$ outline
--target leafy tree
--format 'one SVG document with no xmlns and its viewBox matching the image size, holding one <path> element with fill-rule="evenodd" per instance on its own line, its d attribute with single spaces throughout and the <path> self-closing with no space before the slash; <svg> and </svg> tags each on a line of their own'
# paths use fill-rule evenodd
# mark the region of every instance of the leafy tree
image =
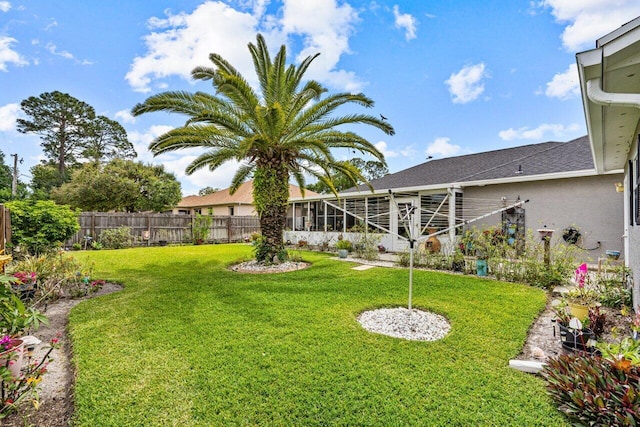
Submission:
<svg viewBox="0 0 640 427">
<path fill-rule="evenodd" d="M 0 149 L 0 189 L 7 189 L 11 190 L 12 186 L 12 176 L 13 178 L 12 172 L 10 166 L 5 164 L 5 155 Z"/>
<path fill-rule="evenodd" d="M 208 186 L 199 190 L 198 195 L 200 196 L 204 196 L 210 194 L 212 194 L 220 190 L 218 189 L 220 188 L 214 188 L 210 186 Z"/>
<path fill-rule="evenodd" d="M 366 181 L 359 182 L 359 184 L 363 184 L 367 181 L 371 181 L 383 177 L 389 173 L 388 168 L 384 162 L 372 160 L 366 161 L 359 158 L 355 158 L 347 161 L 360 170 Z M 346 176 L 338 171 L 333 174 L 333 180 L 336 191 L 342 191 L 347 189 L 353 187 L 353 182 Z M 306 189 L 319 193 L 328 193 L 332 192 L 332 189 L 322 181 L 317 181 L 316 183 L 308 185 Z"/>
<path fill-rule="evenodd" d="M 41 200 L 45 200 L 49 199 L 52 189 L 58 187 L 70 179 L 70 171 L 68 171 L 65 179 L 61 176 L 56 165 L 52 163 L 43 163 L 33 166 L 30 170 L 32 176 L 30 184 L 33 199 Z"/>
<path fill-rule="evenodd" d="M 32 133 L 40 136 L 44 153 L 50 161 L 57 165 L 58 173 L 62 182 L 66 180 L 68 174 L 67 169 L 83 158 L 92 160 L 117 157 L 130 157 L 135 156 L 132 145 L 126 138 L 126 133 L 120 125 L 102 116 L 96 117 L 93 107 L 65 93 L 56 91 L 43 93 L 37 97 L 33 96 L 21 101 L 21 107 L 28 119 L 17 118 L 17 130 L 22 133 Z"/>
<path fill-rule="evenodd" d="M 112 210 L 133 212 L 138 211 L 153 211 L 160 212 L 175 206 L 181 199 L 181 187 L 174 175 L 165 171 L 163 166 L 147 165 L 128 160 L 116 159 L 105 165 L 94 163 L 87 164 L 73 173 L 70 182 L 64 184 L 51 192 L 51 197 L 57 202 L 67 204 L 85 211 L 108 211 Z"/>
<path fill-rule="evenodd" d="M 364 124 L 373 126 L 388 134 L 394 134 L 392 126 L 376 116 L 352 113 L 337 117 L 331 116 L 338 107 L 349 104 L 365 107 L 372 107 L 374 102 L 363 94 L 342 93 L 324 96 L 327 91 L 319 82 L 312 80 L 302 83 L 305 72 L 318 54 L 306 58 L 297 67 L 293 65 L 286 66 L 286 49 L 283 45 L 272 60 L 263 37 L 258 35 L 256 44 L 250 43 L 249 48 L 259 83 L 259 92 L 255 91 L 241 74 L 227 61 L 218 54 L 212 53 L 210 59 L 216 68 L 198 67 L 192 71 L 192 77 L 199 80 L 211 80 L 215 91 L 214 95 L 201 92 L 170 91 L 152 96 L 133 108 L 132 113 L 137 116 L 145 113 L 160 111 L 180 113 L 188 117 L 186 124 L 160 136 L 149 145 L 155 155 L 176 150 L 195 147 L 207 148 L 185 169 L 188 174 L 205 167 L 214 170 L 231 159 L 243 162 L 232 179 L 230 190 L 235 192 L 245 180 L 252 176 L 254 181 L 253 200 L 260 220 L 263 248 L 256 252 L 258 261 L 269 261 L 276 256 L 282 258 L 286 255 L 283 240 L 290 177 L 293 177 L 301 188 L 305 187 L 305 173 L 320 179 L 335 191 L 330 174 L 334 170 L 342 172 L 355 184 L 365 178 L 353 165 L 336 161 L 330 149 L 347 148 L 370 154 L 380 161 L 384 161 L 383 155 L 368 141 L 354 132 L 337 130 L 340 125 Z"/>
<path fill-rule="evenodd" d="M 119 123 L 104 116 L 98 116 L 91 125 L 90 132 L 90 136 L 87 141 L 81 156 L 96 163 L 117 158 L 128 159 L 134 159 L 137 155 L 133 146 L 128 140 L 126 131 Z"/>
<path fill-rule="evenodd" d="M 18 245 L 29 253 L 38 254 L 54 248 L 58 244 L 65 241 L 80 229 L 78 221 L 79 212 L 73 210 L 68 206 L 57 205 L 52 201 L 17 200 L 6 203 L 11 213 L 12 243 Z"/>
</svg>

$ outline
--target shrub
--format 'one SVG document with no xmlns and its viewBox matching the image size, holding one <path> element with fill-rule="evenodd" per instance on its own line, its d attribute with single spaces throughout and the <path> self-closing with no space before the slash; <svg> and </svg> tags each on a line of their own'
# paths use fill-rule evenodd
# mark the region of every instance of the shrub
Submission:
<svg viewBox="0 0 640 427">
<path fill-rule="evenodd" d="M 336 244 L 336 248 L 339 250 L 346 250 L 350 252 L 353 250 L 353 245 L 351 241 L 344 239 L 343 240 L 339 240 Z"/>
<path fill-rule="evenodd" d="M 36 299 L 40 301 L 48 301 L 55 300 L 62 296 L 77 296 L 86 294 L 85 290 L 87 289 L 92 272 L 92 265 L 81 262 L 69 254 L 62 252 L 56 255 L 47 254 L 36 256 L 28 256 L 18 262 L 11 264 L 9 270 L 13 272 L 18 271 L 27 271 L 36 272 L 37 279 Z"/>
<path fill-rule="evenodd" d="M 640 417 L 640 367 L 629 364 L 616 363 L 600 357 L 588 358 L 575 355 L 564 355 L 550 359 L 543 372 L 549 394 L 571 421 L 578 425 L 634 426 Z"/>
<path fill-rule="evenodd" d="M 381 239 L 381 235 L 378 233 L 359 233 L 356 237 L 354 244 L 355 251 L 357 257 L 372 261 L 379 259 L 379 252 L 378 245 Z"/>
<path fill-rule="evenodd" d="M 191 236 L 192 234 L 192 242 L 195 244 L 199 244 L 207 240 L 209 237 L 212 222 L 212 218 L 209 216 L 204 216 L 200 214 L 196 214 L 195 218 L 193 219 Z"/>
<path fill-rule="evenodd" d="M 37 201 L 25 200 L 8 202 L 6 206 L 10 209 L 11 215 L 12 237 L 13 245 L 19 245 L 25 253 L 38 254 L 51 250 L 72 236 L 80 229 L 78 221 L 79 211 L 75 211 L 67 206 L 58 205 L 51 201 Z"/>
<path fill-rule="evenodd" d="M 104 248 L 111 249 L 120 249 L 124 248 L 131 247 L 132 243 L 130 228 L 126 226 L 122 226 L 115 229 L 109 229 L 102 231 L 99 237 L 99 241 Z"/>
<path fill-rule="evenodd" d="M 599 301 L 605 306 L 613 308 L 619 308 L 632 305 L 632 287 L 631 270 L 623 266 L 615 266 L 612 270 L 603 272 L 596 277 L 596 285 L 600 293 Z"/>
</svg>

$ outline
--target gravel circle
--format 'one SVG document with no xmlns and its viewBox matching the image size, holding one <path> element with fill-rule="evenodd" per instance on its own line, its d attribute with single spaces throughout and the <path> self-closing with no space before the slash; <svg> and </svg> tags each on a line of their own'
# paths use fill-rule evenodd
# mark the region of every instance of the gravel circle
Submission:
<svg viewBox="0 0 640 427">
<path fill-rule="evenodd" d="M 368 331 L 402 339 L 421 341 L 434 341 L 444 338 L 450 330 L 450 325 L 446 318 L 440 315 L 415 309 L 411 310 L 404 308 L 386 308 L 367 311 L 362 313 L 358 316 L 358 320 L 362 327 Z"/>
<path fill-rule="evenodd" d="M 310 266 L 310 263 L 288 261 L 277 264 L 267 264 L 261 263 L 255 260 L 245 262 L 232 266 L 230 270 L 243 273 L 265 274 L 263 273 L 279 273 L 301 270 Z"/>
</svg>

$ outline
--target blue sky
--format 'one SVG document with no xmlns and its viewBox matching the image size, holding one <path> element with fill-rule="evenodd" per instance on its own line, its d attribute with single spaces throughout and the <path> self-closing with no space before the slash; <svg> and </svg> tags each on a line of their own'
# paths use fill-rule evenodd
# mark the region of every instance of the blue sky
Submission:
<svg viewBox="0 0 640 427">
<path fill-rule="evenodd" d="M 215 172 L 201 171 L 186 177 L 184 168 L 200 151 L 184 151 L 153 157 L 146 147 L 155 136 L 185 121 L 178 115 L 149 114 L 133 119 L 128 111 L 150 95 L 167 90 L 211 91 L 209 83 L 191 81 L 189 72 L 197 65 L 211 65 L 207 56 L 212 52 L 220 53 L 252 80 L 253 72 L 247 46 L 260 31 L 273 51 L 286 43 L 292 62 L 321 51 L 307 75 L 326 85 L 331 92 L 361 91 L 376 101 L 371 113 L 385 115 L 396 130 L 394 137 L 366 127 L 353 128 L 385 153 L 391 173 L 424 162 L 427 156 L 438 158 L 548 141 L 567 141 L 586 134 L 574 54 L 595 47 L 595 40 L 640 15 L 640 3 L 636 0 L 554 0 L 532 1 L 501 0 L 419 1 L 250 0 L 206 1 L 178 0 L 170 1 L 94 0 L 70 1 L 0 0 L 0 148 L 8 161 L 15 152 L 25 161 L 20 165 L 21 180 L 30 181 L 29 168 L 43 159 L 38 137 L 20 134 L 15 129 L 15 119 L 21 115 L 19 104 L 25 98 L 56 90 L 65 92 L 93 106 L 97 113 L 119 121 L 126 129 L 141 161 L 164 164 L 182 182 L 183 194 L 193 194 L 205 186 L 226 188 L 237 165 L 228 163 Z M 334 153 L 340 158 L 349 158 L 348 151 Z"/>
</svg>

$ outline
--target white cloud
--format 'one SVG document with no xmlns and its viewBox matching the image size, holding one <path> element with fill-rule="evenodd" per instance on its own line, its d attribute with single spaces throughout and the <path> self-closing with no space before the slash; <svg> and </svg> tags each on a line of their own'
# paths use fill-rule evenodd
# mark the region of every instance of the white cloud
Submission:
<svg viewBox="0 0 640 427">
<path fill-rule="evenodd" d="M 21 66 L 28 65 L 28 61 L 27 61 L 17 52 L 11 49 L 11 44 L 17 42 L 17 40 L 13 38 L 9 37 L 0 37 L 0 71 L 7 71 L 7 64 L 11 63 L 17 66 Z"/>
<path fill-rule="evenodd" d="M 131 114 L 130 110 L 121 110 L 115 113 L 115 118 L 125 123 L 135 123 L 135 117 Z"/>
<path fill-rule="evenodd" d="M 268 33 L 275 34 L 281 34 L 288 37 L 296 35 L 302 37 L 304 47 L 295 58 L 300 61 L 308 56 L 321 52 L 307 72 L 307 76 L 349 92 L 359 92 L 362 88 L 363 84 L 353 72 L 335 69 L 342 55 L 350 52 L 348 43 L 350 37 L 354 32 L 354 25 L 359 19 L 356 11 L 347 2 L 338 6 L 335 0 L 284 0 L 283 14 L 280 22 L 274 22 L 275 26 Z"/>
<path fill-rule="evenodd" d="M 461 152 L 461 147 L 458 145 L 452 144 L 449 142 L 451 138 L 443 137 L 437 137 L 432 143 L 428 144 L 427 148 L 425 152 L 427 156 L 434 156 L 447 157 L 455 155 Z"/>
<path fill-rule="evenodd" d="M 386 158 L 390 158 L 397 157 L 398 153 L 392 150 L 388 150 L 388 144 L 384 141 L 380 141 L 374 144 L 375 148 L 379 150 L 384 156 Z"/>
<path fill-rule="evenodd" d="M 417 153 L 416 149 L 411 145 L 410 145 L 401 149 L 400 152 L 401 156 L 406 157 L 414 157 Z"/>
<path fill-rule="evenodd" d="M 558 73 L 553 77 L 552 81 L 548 82 L 545 92 L 545 95 L 551 98 L 555 97 L 564 100 L 580 96 L 580 91 L 578 71 L 576 63 L 571 63 L 565 72 Z"/>
<path fill-rule="evenodd" d="M 265 15 L 267 0 L 257 0 L 251 3 L 253 7 L 250 11 L 237 10 L 219 1 L 209 1 L 202 4 L 191 13 L 172 14 L 167 12 L 166 18 L 150 18 L 148 23 L 152 32 L 144 37 L 147 53 L 134 59 L 125 78 L 133 89 L 140 92 L 150 92 L 152 87 L 164 83 L 158 80 L 174 75 L 192 82 L 190 72 L 195 66 L 212 65 L 208 58 L 211 52 L 219 53 L 251 81 L 255 80 L 252 63 L 246 46 L 250 42 L 255 42 L 255 33 L 262 33 L 270 47 L 274 49 L 287 42 L 288 38 L 299 37 L 303 47 L 297 58 L 298 60 L 315 53 L 322 52 L 307 72 L 307 76 L 347 91 L 358 91 L 363 85 L 354 73 L 336 68 L 341 55 L 349 52 L 348 40 L 353 31 L 353 25 L 358 19 L 356 11 L 345 3 L 338 6 L 334 0 L 310 0 L 306 1 L 284 0 L 282 8 L 275 15 Z"/>
<path fill-rule="evenodd" d="M 466 66 L 456 73 L 451 74 L 450 78 L 444 82 L 449 86 L 449 91 L 452 96 L 452 102 L 464 104 L 476 100 L 484 91 L 484 86 L 483 79 L 487 78 L 488 74 L 485 70 L 485 63 L 478 63 L 478 64 Z"/>
<path fill-rule="evenodd" d="M 408 41 L 416 38 L 417 26 L 418 22 L 416 18 L 409 14 L 401 14 L 399 11 L 399 6 L 394 4 L 393 11 L 395 22 L 395 27 L 399 29 L 403 29 L 405 32 L 405 39 Z"/>
<path fill-rule="evenodd" d="M 58 22 L 54 19 L 52 19 L 50 23 L 43 29 L 46 31 L 48 31 L 58 26 Z"/>
<path fill-rule="evenodd" d="M 195 9 L 192 14 L 182 13 L 173 16 L 169 11 L 166 18 L 150 18 L 148 23 L 152 32 L 144 37 L 147 50 L 147 55 L 135 57 L 125 77 L 134 90 L 141 92 L 149 92 L 152 81 L 170 76 L 178 76 L 191 82 L 190 71 L 198 65 L 212 65 L 208 58 L 209 54 L 213 51 L 222 55 L 244 74 L 253 67 L 245 45 L 255 37 L 258 20 L 250 14 L 237 11 L 220 2 L 205 2 Z"/>
<path fill-rule="evenodd" d="M 11 4 L 7 1 L 0 1 L 0 11 L 5 13 L 9 11 L 11 7 Z"/>
<path fill-rule="evenodd" d="M 56 45 L 52 43 L 48 43 L 46 46 L 47 50 L 54 55 L 64 57 L 62 58 L 69 59 L 74 59 L 74 57 L 70 52 L 66 51 L 58 51 Z"/>
<path fill-rule="evenodd" d="M 544 0 L 539 4 L 543 7 L 551 9 L 551 13 L 559 23 L 567 23 L 561 37 L 565 49 L 572 52 L 595 47 L 595 40 L 605 35 L 631 20 L 635 17 L 640 15 L 640 3 L 636 0 L 590 0 L 586 1 L 566 0 Z"/>
<path fill-rule="evenodd" d="M 16 103 L 8 104 L 0 107 L 0 131 L 10 131 L 15 130 L 16 120 L 19 116 L 21 110 L 20 105 Z"/>
<path fill-rule="evenodd" d="M 538 126 L 537 128 L 531 129 L 527 127 L 523 127 L 516 129 L 511 128 L 506 130 L 501 131 L 497 134 L 502 140 L 509 141 L 521 139 L 530 140 L 541 140 L 549 137 L 560 138 L 565 136 L 570 133 L 578 131 L 581 127 L 577 124 L 572 124 L 567 126 L 559 124 L 546 124 L 546 123 Z"/>
<path fill-rule="evenodd" d="M 387 142 L 383 141 L 379 141 L 373 145 L 383 154 L 386 159 L 398 157 L 404 157 L 409 158 L 414 157 L 417 153 L 414 147 L 410 145 L 403 147 L 398 150 L 391 150 L 388 146 Z"/>
</svg>

